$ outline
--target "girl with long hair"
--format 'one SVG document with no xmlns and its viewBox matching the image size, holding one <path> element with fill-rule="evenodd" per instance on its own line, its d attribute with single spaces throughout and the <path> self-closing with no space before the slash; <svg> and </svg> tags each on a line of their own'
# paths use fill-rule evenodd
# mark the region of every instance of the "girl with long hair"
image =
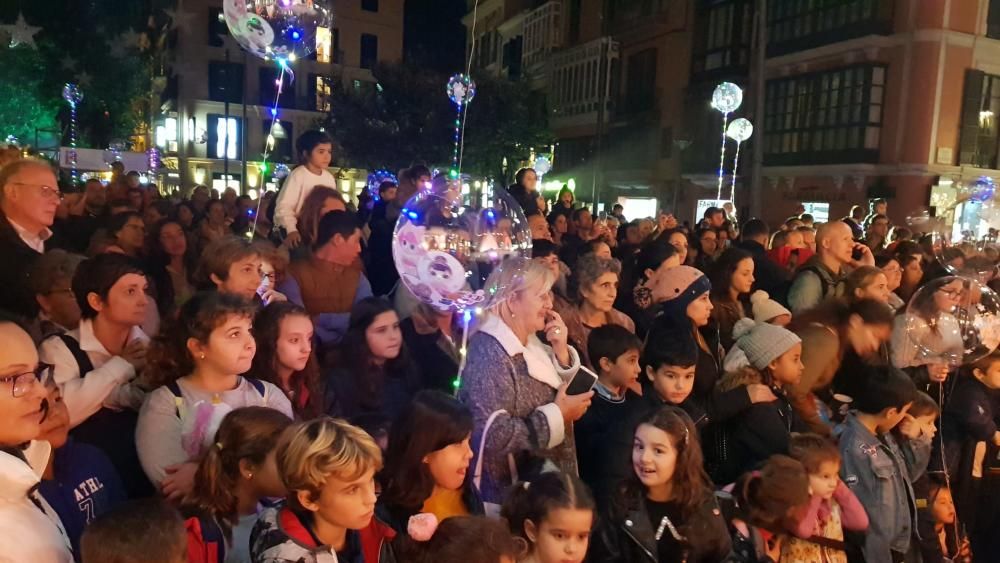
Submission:
<svg viewBox="0 0 1000 563">
<path fill-rule="evenodd" d="M 333 396 L 328 399 L 328 415 L 350 418 L 377 416 L 393 420 L 399 415 L 419 385 L 419 374 L 409 359 L 402 337 L 398 315 L 386 299 L 378 297 L 368 297 L 356 303 L 351 312 L 348 330 L 341 344 L 335 369 L 328 379 Z"/>
<path fill-rule="evenodd" d="M 213 443 L 212 439 L 223 417 L 234 409 L 249 406 L 267 406 L 292 417 L 292 407 L 283 392 L 271 383 L 240 376 L 249 370 L 257 346 L 250 329 L 255 307 L 250 303 L 230 294 L 211 292 L 196 295 L 183 306 L 178 319 L 154 340 L 147 355 L 148 380 L 159 387 L 149 394 L 140 412 L 136 433 L 136 443 L 140 460 L 147 475 L 171 499 L 183 499 L 192 489 L 197 462 Z"/>
<path fill-rule="evenodd" d="M 712 287 L 710 294 L 713 307 L 712 316 L 718 328 L 721 344 L 726 351 L 730 350 L 734 344 L 733 327 L 740 319 L 750 317 L 752 313 L 749 297 L 754 281 L 754 261 L 749 252 L 736 248 L 731 248 L 724 251 L 712 265 L 707 273 Z"/>
<path fill-rule="evenodd" d="M 182 224 L 179 221 L 168 219 L 156 223 L 149 234 L 147 270 L 157 293 L 156 300 L 162 318 L 169 318 L 194 292 L 192 278 L 198 262 L 198 255 L 193 245 L 190 245 Z"/>
<path fill-rule="evenodd" d="M 633 474 L 622 484 L 603 523 L 592 560 L 598 562 L 625 561 L 634 563 L 664 561 L 713 562 L 722 561 L 729 553 L 731 544 L 725 521 L 721 517 L 713 493 L 713 486 L 705 470 L 697 432 L 689 417 L 678 407 L 665 406 L 643 418 L 635 431 L 632 455 Z"/>
<path fill-rule="evenodd" d="M 409 518 L 418 513 L 431 513 L 440 521 L 456 516 L 482 515 L 484 511 L 469 468 L 473 454 L 470 443 L 473 426 L 472 415 L 468 408 L 452 397 L 438 391 L 425 390 L 417 393 L 393 425 L 385 456 L 385 467 L 382 473 L 383 488 L 377 509 L 378 517 L 401 533 L 405 533 Z"/>
<path fill-rule="evenodd" d="M 272 408 L 251 406 L 235 409 L 224 417 L 214 437 L 214 442 L 198 465 L 193 489 L 184 506 L 184 512 L 198 519 L 200 526 L 197 534 L 188 527 L 189 545 L 199 545 L 199 551 L 209 556 L 212 552 L 223 555 L 217 561 L 249 562 L 249 535 L 256 521 L 261 499 L 285 496 L 286 490 L 276 470 L 275 453 L 277 442 L 283 431 L 293 423 L 288 416 Z M 210 531 L 218 531 L 225 543 L 212 545 L 205 538 L 211 536 Z"/>
<path fill-rule="evenodd" d="M 246 376 L 271 383 L 281 389 L 288 398 L 297 417 L 303 419 L 315 418 L 326 412 L 325 390 L 321 381 L 319 365 L 313 347 L 314 327 L 310 316 L 305 309 L 291 302 L 274 302 L 259 310 L 254 319 L 253 332 L 257 348 L 251 367 Z"/>
</svg>

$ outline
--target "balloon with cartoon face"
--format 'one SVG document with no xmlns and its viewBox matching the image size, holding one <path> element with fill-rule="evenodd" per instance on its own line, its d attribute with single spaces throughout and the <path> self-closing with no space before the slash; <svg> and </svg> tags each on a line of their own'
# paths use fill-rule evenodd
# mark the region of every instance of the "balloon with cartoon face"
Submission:
<svg viewBox="0 0 1000 563">
<path fill-rule="evenodd" d="M 417 226 L 412 223 L 407 223 L 396 230 L 393 247 L 393 256 L 398 272 L 403 275 L 418 277 L 418 267 L 426 254 L 424 243 L 426 231 L 425 227 Z"/>
<path fill-rule="evenodd" d="M 426 255 L 421 263 L 419 270 L 420 281 L 426 284 L 438 293 L 444 296 L 449 296 L 461 290 L 466 282 L 465 269 L 459 261 L 447 253 L 439 251 L 431 251 Z"/>
</svg>

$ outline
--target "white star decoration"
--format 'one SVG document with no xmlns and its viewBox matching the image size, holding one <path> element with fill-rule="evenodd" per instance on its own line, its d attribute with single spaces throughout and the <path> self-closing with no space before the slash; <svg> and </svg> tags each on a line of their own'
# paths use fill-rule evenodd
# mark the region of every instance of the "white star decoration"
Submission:
<svg viewBox="0 0 1000 563">
<path fill-rule="evenodd" d="M 78 75 L 77 80 L 77 84 L 82 88 L 87 88 L 92 82 L 92 78 L 87 72 L 83 72 Z"/>
<path fill-rule="evenodd" d="M 61 69 L 71 71 L 75 70 L 77 63 L 72 57 L 67 55 L 61 59 Z"/>
<path fill-rule="evenodd" d="M 196 17 L 193 13 L 181 10 L 167 9 L 163 9 L 164 13 L 170 21 L 169 28 L 171 29 L 175 29 L 179 28 L 185 30 L 190 29 L 194 19 Z"/>
<path fill-rule="evenodd" d="M 10 35 L 9 47 L 15 47 L 21 45 L 31 48 L 36 48 L 34 40 L 34 35 L 40 31 L 41 27 L 32 26 L 28 25 L 22 13 L 19 13 L 17 21 L 12 25 L 0 25 L 0 29 Z"/>
</svg>

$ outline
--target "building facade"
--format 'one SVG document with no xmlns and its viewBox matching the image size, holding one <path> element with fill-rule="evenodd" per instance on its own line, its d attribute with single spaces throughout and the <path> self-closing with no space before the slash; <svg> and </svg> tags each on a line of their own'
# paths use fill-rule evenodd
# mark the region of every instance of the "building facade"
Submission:
<svg viewBox="0 0 1000 563">
<path fill-rule="evenodd" d="M 675 193 L 680 171 L 675 132 L 682 126 L 684 95 L 688 81 L 692 34 L 695 22 L 694 1 L 640 0 L 480 0 L 471 0 L 465 21 L 474 69 L 524 81 L 529 87 L 545 91 L 550 125 L 557 138 L 552 171 L 545 179 L 546 194 L 552 196 L 563 184 L 575 189 L 577 200 L 607 206 L 616 201 L 629 201 L 636 213 L 652 215 L 660 201 Z M 549 152 L 549 147 L 535 147 L 538 152 Z"/>
<path fill-rule="evenodd" d="M 294 141 L 299 134 L 316 126 L 329 109 L 329 95 L 333 87 L 360 87 L 375 80 L 370 70 L 380 62 L 398 62 L 402 57 L 404 0 L 337 0 L 332 27 L 318 30 L 314 53 L 306 60 L 296 60 L 289 65 L 295 77 L 285 76 L 280 97 L 275 86 L 281 69 L 276 64 L 245 54 L 230 35 L 223 19 L 221 0 L 185 0 L 179 9 L 184 25 L 179 25 L 170 47 L 174 59 L 159 116 L 154 119 L 155 143 L 160 147 L 167 170 L 160 179 L 166 184 L 188 187 L 197 183 L 220 189 L 230 186 L 240 191 L 274 189 L 278 184 L 273 175 L 276 163 L 295 164 Z M 340 170 L 341 191 L 353 196 L 365 180 L 364 171 Z M 274 128 L 275 144 L 266 169 L 261 166 L 265 144 L 272 125 L 271 108 L 277 99 L 279 127 Z"/>
<path fill-rule="evenodd" d="M 752 190 L 753 151 L 744 152 L 736 190 L 738 208 L 748 208 L 774 223 L 792 214 L 800 203 L 821 220 L 845 217 L 851 206 L 876 198 L 888 199 L 891 218 L 902 224 L 908 213 L 923 205 L 942 212 L 955 200 L 956 186 L 982 176 L 998 177 L 996 112 L 1000 109 L 1000 1 L 992 0 L 842 0 L 818 3 L 799 0 L 770 0 L 766 7 L 766 50 L 763 116 L 753 118 L 757 129 L 753 142 L 762 143 L 759 189 Z M 698 94 L 703 97 L 721 79 L 730 79 L 748 87 L 749 102 L 738 114 L 754 116 L 753 28 L 755 12 L 762 4 L 748 0 L 717 0 L 702 3 L 699 9 L 699 32 L 691 82 L 705 85 Z M 685 175 L 687 182 L 684 203 L 690 208 L 698 199 L 714 198 L 714 187 L 704 174 L 711 168 L 693 158 Z M 708 134 L 694 126 L 689 130 L 704 153 L 719 145 L 719 131 Z M 722 117 L 706 109 L 697 120 L 719 124 Z"/>
</svg>

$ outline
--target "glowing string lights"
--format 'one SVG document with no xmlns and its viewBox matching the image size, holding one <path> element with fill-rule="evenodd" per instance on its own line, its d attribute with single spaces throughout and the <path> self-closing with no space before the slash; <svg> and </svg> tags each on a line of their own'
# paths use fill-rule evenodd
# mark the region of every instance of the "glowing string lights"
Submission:
<svg viewBox="0 0 1000 563">
<path fill-rule="evenodd" d="M 288 75 L 290 82 L 294 82 L 294 72 L 288 67 L 289 60 L 295 61 L 291 56 L 289 59 L 282 58 L 276 59 L 279 67 L 279 74 L 275 81 L 276 91 L 274 101 L 269 110 L 271 118 L 271 124 L 266 139 L 260 171 L 261 178 L 266 178 L 269 169 L 267 160 L 270 154 L 274 150 L 276 143 L 276 130 L 281 127 L 278 117 L 278 105 L 284 86 L 284 80 Z M 252 227 L 247 235 L 251 240 L 257 231 L 257 222 L 260 216 L 262 197 L 258 197 L 257 202 L 257 208 L 253 215 L 254 217 Z M 261 185 L 266 184 L 266 180 L 262 180 Z"/>
<path fill-rule="evenodd" d="M 716 87 L 712 95 L 711 104 L 712 108 L 724 114 L 723 115 L 722 138 L 720 160 L 720 165 L 718 171 L 718 188 L 716 202 L 721 201 L 724 172 L 728 121 L 730 113 L 734 112 L 742 104 L 743 94 L 742 90 L 735 84 L 728 82 L 723 82 Z"/>
<path fill-rule="evenodd" d="M 83 100 L 83 95 L 78 86 L 72 83 L 68 83 L 64 85 L 62 93 L 63 99 L 67 101 L 70 107 L 70 141 L 69 158 L 71 169 L 72 184 L 76 185 L 78 180 L 77 149 L 77 106 Z"/>
</svg>

